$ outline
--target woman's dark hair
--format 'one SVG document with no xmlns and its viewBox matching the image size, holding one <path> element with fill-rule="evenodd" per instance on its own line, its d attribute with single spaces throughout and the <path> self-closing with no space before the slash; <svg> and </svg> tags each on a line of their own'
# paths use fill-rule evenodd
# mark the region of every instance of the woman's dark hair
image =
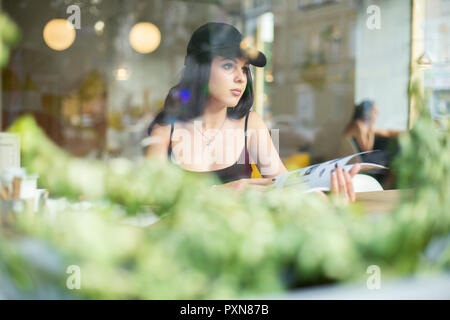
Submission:
<svg viewBox="0 0 450 320">
<path fill-rule="evenodd" d="M 185 59 L 185 66 L 179 83 L 170 89 L 164 103 L 163 109 L 155 118 L 148 128 L 148 135 L 156 124 L 164 125 L 179 121 L 188 121 L 203 114 L 205 106 L 209 97 L 209 82 L 213 58 L 218 55 L 227 58 L 246 57 L 249 63 L 258 67 L 264 67 L 267 59 L 263 53 L 248 46 L 242 35 L 234 26 L 224 23 L 208 22 L 195 30 L 188 44 Z M 249 68 L 244 68 L 247 79 L 247 85 L 241 98 L 237 105 L 227 109 L 227 117 L 237 119 L 244 117 L 251 109 L 254 100 L 252 79 Z"/>
<path fill-rule="evenodd" d="M 163 109 L 159 112 L 148 128 L 149 136 L 155 124 L 166 125 L 178 121 L 188 121 L 203 114 L 205 106 L 209 96 L 209 82 L 211 70 L 211 65 L 214 55 L 210 53 L 206 53 L 196 57 L 187 56 L 185 62 L 185 66 L 179 83 L 170 89 L 164 103 Z M 252 78 L 249 68 L 246 68 L 247 84 L 243 94 L 241 98 L 236 106 L 227 108 L 227 117 L 237 119 L 244 117 L 250 110 L 253 104 L 254 99 Z"/>
<path fill-rule="evenodd" d="M 352 119 L 353 121 L 357 120 L 366 121 L 370 121 L 372 116 L 372 110 L 374 106 L 374 101 L 370 100 L 363 100 L 360 104 L 356 105 L 355 108 L 354 114 Z"/>
</svg>

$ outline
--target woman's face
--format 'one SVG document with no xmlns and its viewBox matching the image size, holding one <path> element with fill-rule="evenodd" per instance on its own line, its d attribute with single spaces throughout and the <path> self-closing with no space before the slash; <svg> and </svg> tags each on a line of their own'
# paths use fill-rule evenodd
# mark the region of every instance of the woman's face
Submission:
<svg viewBox="0 0 450 320">
<path fill-rule="evenodd" d="M 375 123 L 376 121 L 376 119 L 378 115 L 378 111 L 376 106 L 374 103 L 371 113 L 371 119 L 372 123 Z"/>
<path fill-rule="evenodd" d="M 247 84 L 247 77 L 246 73 L 249 67 L 248 59 L 242 57 L 238 58 L 227 58 L 220 56 L 215 56 L 211 64 L 211 70 L 209 82 L 209 92 L 211 100 L 227 107 L 234 107 L 237 105 L 243 94 Z"/>
</svg>

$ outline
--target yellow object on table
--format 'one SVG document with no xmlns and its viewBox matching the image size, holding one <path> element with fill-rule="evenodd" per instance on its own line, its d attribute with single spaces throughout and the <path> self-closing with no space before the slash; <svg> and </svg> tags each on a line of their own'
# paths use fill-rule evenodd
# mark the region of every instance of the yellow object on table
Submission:
<svg viewBox="0 0 450 320">
<path fill-rule="evenodd" d="M 290 171 L 300 169 L 306 167 L 310 165 L 310 157 L 309 153 L 305 152 L 299 152 L 301 153 L 296 153 L 284 159 L 284 163 L 288 171 Z"/>
<path fill-rule="evenodd" d="M 303 152 L 301 153 L 296 153 L 283 160 L 283 162 L 285 165 L 288 171 L 296 170 L 302 168 L 306 167 L 310 165 L 310 158 L 309 153 Z M 262 178 L 262 176 L 258 169 L 256 165 L 252 163 L 251 165 L 252 167 L 252 171 L 251 178 Z"/>
<path fill-rule="evenodd" d="M 262 176 L 257 167 L 253 162 L 251 165 L 252 169 L 251 178 L 262 178 Z"/>
</svg>

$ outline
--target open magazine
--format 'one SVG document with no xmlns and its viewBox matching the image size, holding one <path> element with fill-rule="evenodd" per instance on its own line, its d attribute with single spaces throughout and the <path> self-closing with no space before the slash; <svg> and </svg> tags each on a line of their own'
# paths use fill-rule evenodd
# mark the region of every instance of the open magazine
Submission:
<svg viewBox="0 0 450 320">
<path fill-rule="evenodd" d="M 375 151 L 366 151 L 340 158 L 317 164 L 304 168 L 288 172 L 275 177 L 274 187 L 279 188 L 301 184 L 306 186 L 309 191 L 321 190 L 322 191 L 329 191 L 331 183 L 331 172 L 335 167 L 335 163 L 344 170 L 348 171 L 352 168 L 353 164 L 346 164 L 353 158 L 362 154 L 374 152 Z M 389 169 L 386 167 L 378 164 L 370 163 L 364 163 L 360 163 L 361 167 L 360 172 L 369 170 L 380 169 Z"/>
</svg>

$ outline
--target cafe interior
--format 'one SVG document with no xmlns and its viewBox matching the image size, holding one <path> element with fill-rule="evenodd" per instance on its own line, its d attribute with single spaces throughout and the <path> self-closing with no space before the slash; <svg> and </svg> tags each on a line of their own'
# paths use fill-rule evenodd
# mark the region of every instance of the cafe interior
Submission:
<svg viewBox="0 0 450 320">
<path fill-rule="evenodd" d="M 450 42 L 447 18 L 450 10 L 446 1 L 432 0 L 423 2 L 423 8 L 412 7 L 411 1 L 380 2 L 380 26 L 368 27 L 372 13 L 365 12 L 371 1 L 256 1 L 177 1 L 111 0 L 71 1 L 45 0 L 39 1 L 2 1 L 2 10 L 10 15 L 21 30 L 21 42 L 13 50 L 8 64 L 2 68 L 2 88 L 1 121 L 3 131 L 21 114 L 31 113 L 53 141 L 75 156 L 105 159 L 118 156 L 137 160 L 144 155 L 142 141 L 147 135 L 146 129 L 162 106 L 168 91 L 178 80 L 183 64 L 187 42 L 194 29 L 210 20 L 234 24 L 249 41 L 266 53 L 268 62 L 264 70 L 254 69 L 255 99 L 253 110 L 259 113 L 268 127 L 279 130 L 279 152 L 292 168 L 334 159 L 352 149 L 343 136 L 344 129 L 351 119 L 355 105 L 366 99 L 376 102 L 379 114 L 374 125 L 385 129 L 408 130 L 414 121 L 414 114 L 408 94 L 412 61 L 422 68 L 420 72 L 429 95 L 431 110 L 435 119 L 445 115 L 450 105 L 448 71 Z M 79 28 L 67 30 L 60 20 L 69 18 L 78 13 Z M 69 10 L 70 5 L 76 5 L 77 11 Z"/>
<path fill-rule="evenodd" d="M 408 174 L 395 171 L 394 157 L 407 149 L 399 136 L 408 136 L 425 112 L 440 133 L 448 137 L 450 105 L 450 0 L 126 0 L 0 0 L 0 12 L 14 23 L 18 32 L 17 41 L 10 45 L 2 44 L 0 51 L 8 51 L 1 72 L 0 132 L 5 133 L 23 116 L 30 115 L 52 144 L 69 158 L 88 163 L 104 163 L 121 160 L 140 165 L 146 158 L 146 151 L 151 143 L 147 129 L 163 106 L 168 92 L 180 79 L 189 38 L 198 27 L 210 21 L 228 23 L 236 27 L 250 45 L 265 53 L 268 61 L 264 68 L 251 67 L 254 89 L 253 111 L 259 114 L 270 131 L 282 161 L 288 170 L 292 171 L 364 151 L 358 140 L 346 134 L 357 106 L 369 101 L 378 109 L 372 125 L 381 132 L 396 132 L 379 138 L 371 149 L 382 149 L 392 155 L 384 165 L 389 168 L 387 174 L 375 170 L 367 174 L 372 178 L 359 199 L 375 211 L 392 211 L 404 192 L 416 188 L 404 183 Z M 169 291 L 159 294 L 149 290 L 138 294 L 131 289 L 100 294 L 101 290 L 93 285 L 83 298 L 156 298 L 161 297 L 190 298 L 239 296 L 247 291 L 219 291 Z M 434 286 L 417 284 L 424 297 L 450 298 L 448 270 L 450 265 L 447 259 L 442 277 Z M 449 144 L 436 148 L 446 175 L 436 178 L 449 190 L 448 164 Z M 50 204 L 52 180 L 39 171 L 37 186 L 45 190 Z M 290 283 L 289 289 L 340 279 L 330 273 L 316 281 Z M 368 292 L 361 289 L 342 289 L 342 296 L 330 291 L 326 297 L 364 296 Z M 409 283 L 385 294 L 384 298 L 403 298 L 409 289 Z M 20 285 L 0 291 L 0 297 L 20 297 Z M 323 297 L 309 289 L 296 292 L 293 298 Z M 442 228 L 444 251 L 450 253 L 449 229 Z M 443 199 L 438 210 L 450 221 Z M 256 294 L 279 292 L 261 286 L 261 291 L 249 291 Z M 252 178 L 262 177 L 256 165 L 252 165 Z M 90 196 L 84 193 L 75 200 L 81 201 Z M 31 161 L 27 155 L 21 154 L 22 161 Z M 355 162 L 365 161 L 360 155 Z M 300 278 L 305 274 L 299 266 Z M 6 167 L 6 157 L 0 163 Z M 176 287 L 174 280 L 167 281 Z M 79 179 L 89 179 L 80 174 Z"/>
</svg>

